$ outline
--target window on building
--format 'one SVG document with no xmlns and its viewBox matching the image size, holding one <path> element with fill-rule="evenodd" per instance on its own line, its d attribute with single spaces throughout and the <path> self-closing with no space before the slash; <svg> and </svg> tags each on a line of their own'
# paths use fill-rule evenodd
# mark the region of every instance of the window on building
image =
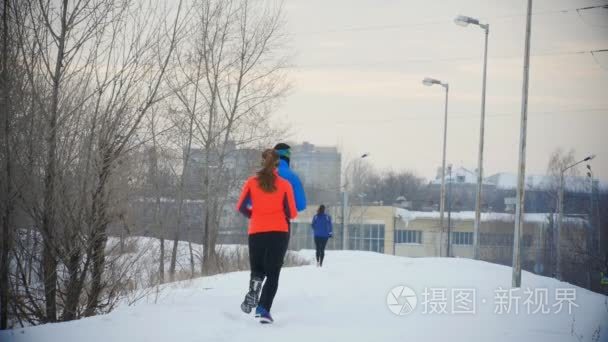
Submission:
<svg viewBox="0 0 608 342">
<path fill-rule="evenodd" d="M 451 243 L 455 245 L 472 245 L 473 243 L 473 233 L 471 232 L 452 232 L 452 239 Z"/>
<path fill-rule="evenodd" d="M 349 224 L 348 236 L 349 244 L 349 249 L 354 250 L 374 251 L 375 252 L 384 253 L 384 230 L 385 228 L 383 224 Z"/>
<path fill-rule="evenodd" d="M 511 247 L 513 246 L 513 234 L 503 233 L 480 233 L 480 245 L 492 246 Z M 522 237 L 522 245 L 525 247 L 531 247 L 533 244 L 533 239 L 532 235 L 528 234 L 524 234 Z"/>
<path fill-rule="evenodd" d="M 480 245 L 496 246 L 500 246 L 507 247 L 513 246 L 513 234 L 495 233 L 480 233 Z"/>
<path fill-rule="evenodd" d="M 422 242 L 422 231 L 412 230 L 396 230 L 395 233 L 395 242 L 398 243 L 402 243 L 421 244 Z"/>
</svg>

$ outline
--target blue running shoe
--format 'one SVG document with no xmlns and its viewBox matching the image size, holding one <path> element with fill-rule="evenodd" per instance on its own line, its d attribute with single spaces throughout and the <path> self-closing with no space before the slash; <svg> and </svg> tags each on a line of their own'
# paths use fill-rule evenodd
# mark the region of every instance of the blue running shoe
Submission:
<svg viewBox="0 0 608 342">
<path fill-rule="evenodd" d="M 260 306 L 257 306 L 255 312 L 255 316 L 253 317 L 258 318 L 262 315 L 263 311 L 267 311 Z"/>
<path fill-rule="evenodd" d="M 255 317 L 259 318 L 260 323 L 265 324 L 269 324 L 273 323 L 273 319 L 269 312 L 267 310 L 260 306 L 259 305 L 256 309 Z"/>
</svg>

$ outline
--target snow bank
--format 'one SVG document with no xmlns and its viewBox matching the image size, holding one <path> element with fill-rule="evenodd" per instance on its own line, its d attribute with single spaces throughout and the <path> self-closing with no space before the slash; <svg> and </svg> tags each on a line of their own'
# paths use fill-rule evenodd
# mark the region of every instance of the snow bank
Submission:
<svg viewBox="0 0 608 342">
<path fill-rule="evenodd" d="M 139 289 L 143 286 L 147 287 L 155 284 L 157 280 L 160 261 L 160 240 L 156 238 L 136 236 L 125 238 L 124 242 L 125 254 L 120 255 L 120 239 L 116 237 L 109 237 L 106 250 L 109 256 L 108 260 L 116 259 L 115 265 L 127 265 L 130 267 L 125 271 L 133 283 L 135 288 Z M 182 272 L 189 274 L 191 269 L 190 248 L 187 241 L 178 241 L 176 257 L 176 272 L 178 275 Z M 164 259 L 165 279 L 169 279 L 169 271 L 173 246 L 173 240 L 166 239 L 164 242 L 164 248 L 165 252 Z M 239 250 L 240 253 L 246 253 L 246 246 L 236 245 L 216 245 L 216 253 L 219 255 L 229 255 Z M 195 266 L 195 271 L 199 271 L 203 253 L 203 245 L 192 243 L 192 255 Z"/>
<path fill-rule="evenodd" d="M 237 272 L 201 278 L 192 281 L 172 284 L 156 302 L 140 303 L 132 307 L 122 306 L 110 314 L 65 323 L 51 324 L 0 333 L 0 340 L 4 342 L 46 341 L 51 342 L 86 341 L 90 342 L 207 341 L 280 341 L 284 342 L 357 341 L 519 341 L 592 341 L 598 328 L 600 333 L 596 340 L 608 342 L 608 305 L 604 296 L 551 279 L 524 272 L 522 276 L 523 289 L 546 290 L 551 311 L 547 314 L 526 312 L 523 292 L 521 301 L 508 312 L 496 312 L 497 292 L 511 288 L 511 268 L 475 260 L 439 258 L 403 258 L 368 252 L 328 251 L 324 268 L 312 266 L 285 268 L 282 272 L 281 283 L 272 311 L 276 321 L 274 325 L 259 325 L 253 317 L 242 313 L 239 306 L 247 286 L 249 272 Z M 412 312 L 402 315 L 394 314 L 390 308 L 394 308 L 390 290 L 403 284 L 416 292 L 417 305 Z M 453 290 L 470 289 L 475 291 L 476 304 L 474 313 L 455 313 L 451 302 Z M 425 309 L 423 292 L 446 289 L 447 313 L 432 313 Z M 566 309 L 556 314 L 554 294 L 563 287 L 576 295 L 571 314 Z M 301 255 L 312 259 L 314 251 L 301 251 Z M 399 304 L 411 298 L 397 297 Z"/>
</svg>

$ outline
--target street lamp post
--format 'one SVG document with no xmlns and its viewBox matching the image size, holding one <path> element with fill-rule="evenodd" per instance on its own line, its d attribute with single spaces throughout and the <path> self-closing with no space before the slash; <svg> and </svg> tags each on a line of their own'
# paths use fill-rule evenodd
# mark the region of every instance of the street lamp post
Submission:
<svg viewBox="0 0 608 342">
<path fill-rule="evenodd" d="M 587 164 L 587 168 L 588 170 L 587 175 L 590 180 L 590 222 L 592 222 L 594 230 L 596 230 L 594 233 L 594 239 L 598 240 L 593 242 L 593 247 L 598 255 L 601 255 L 601 249 L 600 251 L 601 241 L 601 237 L 600 228 L 597 220 L 594 220 L 594 208 L 598 208 L 597 201 L 594 207 L 594 192 L 595 188 L 593 172 L 590 164 Z"/>
<path fill-rule="evenodd" d="M 344 250 L 348 249 L 347 243 L 348 241 L 347 234 L 348 236 L 348 220 L 347 216 L 348 216 L 347 210 L 348 200 L 348 172 L 354 161 L 358 160 L 363 159 L 369 156 L 369 153 L 365 153 L 358 158 L 351 160 L 347 166 L 344 171 L 344 177 L 345 181 L 343 187 L 342 210 L 342 249 Z"/>
<path fill-rule="evenodd" d="M 560 176 L 558 192 L 558 218 L 556 236 L 555 242 L 556 254 L 556 277 L 558 280 L 562 280 L 561 273 L 561 253 L 560 249 L 561 241 L 561 235 L 563 215 L 564 199 L 564 180 L 565 172 L 570 169 L 584 162 L 592 160 L 596 155 L 591 155 L 577 162 L 572 164 L 565 167 L 560 170 Z"/>
<path fill-rule="evenodd" d="M 445 200 L 445 179 L 446 157 L 447 131 L 448 98 L 449 90 L 449 84 L 440 81 L 432 78 L 426 78 L 423 80 L 423 84 L 427 86 L 431 86 L 437 84 L 442 86 L 445 90 L 445 97 L 444 120 L 443 145 L 442 162 L 442 166 L 441 170 L 442 174 L 441 178 L 440 201 L 440 228 L 439 251 L 439 256 L 441 256 L 441 249 L 443 245 L 444 222 Z"/>
<path fill-rule="evenodd" d="M 512 286 L 518 289 L 521 285 L 521 254 L 520 250 L 522 233 L 524 220 L 525 202 L 525 179 L 526 157 L 527 131 L 527 120 L 529 77 L 530 42 L 531 34 L 532 6 L 532 0 L 528 0 L 527 5 L 524 58 L 522 92 L 522 101 L 520 123 L 520 132 L 518 160 L 518 172 L 516 196 L 515 222 L 514 226 L 513 245 L 512 268 Z"/>
<path fill-rule="evenodd" d="M 590 164 L 585 165 L 588 169 L 587 174 L 587 178 L 588 176 L 590 184 L 589 199 L 589 210 L 588 221 L 589 227 L 588 232 L 586 238 L 587 246 L 590 246 L 591 254 L 594 255 L 599 255 L 597 248 L 596 250 L 595 235 L 595 226 L 593 218 L 593 190 L 594 186 L 593 181 L 593 175 Z M 591 273 L 589 268 L 587 268 L 588 287 L 587 288 L 591 289 L 592 278 Z"/>
<path fill-rule="evenodd" d="M 473 241 L 474 259 L 479 259 L 479 234 L 482 197 L 483 167 L 484 135 L 485 123 L 485 112 L 486 90 L 487 60 L 488 41 L 489 29 L 489 24 L 481 24 L 480 20 L 465 16 L 459 16 L 455 19 L 455 23 L 461 26 L 476 25 L 483 29 L 485 34 L 484 55 L 483 69 L 482 86 L 481 109 L 480 129 L 477 174 L 477 187 L 474 228 Z"/>
<path fill-rule="evenodd" d="M 451 237 L 451 222 L 452 200 L 452 185 L 453 181 L 452 176 L 452 166 L 450 163 L 448 166 L 448 181 L 449 185 L 448 190 L 448 203 L 447 234 L 447 257 L 451 257 L 451 246 L 452 242 Z"/>
</svg>

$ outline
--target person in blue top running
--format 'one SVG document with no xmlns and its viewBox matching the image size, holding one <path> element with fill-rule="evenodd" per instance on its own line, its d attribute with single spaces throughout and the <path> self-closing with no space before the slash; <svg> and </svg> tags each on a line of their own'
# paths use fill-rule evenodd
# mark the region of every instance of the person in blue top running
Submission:
<svg viewBox="0 0 608 342">
<path fill-rule="evenodd" d="M 279 155 L 280 159 L 278 168 L 279 176 L 287 180 L 292 186 L 295 198 L 296 208 L 298 212 L 305 210 L 307 205 L 305 193 L 300 179 L 296 173 L 290 169 L 291 148 L 288 144 L 284 143 L 279 143 L 273 148 Z"/>
<path fill-rule="evenodd" d="M 325 213 L 325 206 L 321 204 L 318 209 L 317 213 L 313 218 L 312 223 L 312 227 L 314 234 L 314 240 L 316 248 L 316 258 L 318 268 L 323 266 L 325 248 L 327 243 L 328 239 L 332 237 L 333 233 L 331 216 Z"/>
</svg>

